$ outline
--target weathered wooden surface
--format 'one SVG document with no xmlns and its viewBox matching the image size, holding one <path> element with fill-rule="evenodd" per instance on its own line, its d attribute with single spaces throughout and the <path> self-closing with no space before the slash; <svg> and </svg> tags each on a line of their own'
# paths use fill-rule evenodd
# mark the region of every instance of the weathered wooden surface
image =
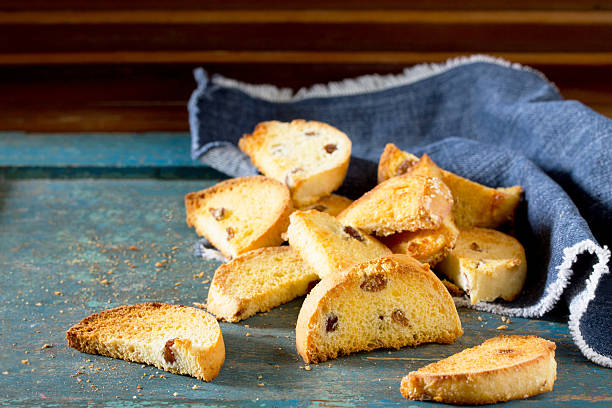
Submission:
<svg viewBox="0 0 612 408">
<path fill-rule="evenodd" d="M 65 333 L 67 328 L 92 312 L 128 303 L 155 301 L 191 305 L 205 300 L 210 280 L 218 263 L 200 260 L 193 255 L 194 232 L 184 222 L 183 194 L 214 184 L 219 179 L 193 180 L 126 179 L 119 173 L 113 178 L 79 178 L 78 170 L 72 170 L 71 179 L 27 179 L 21 172 L 28 172 L 28 168 L 5 171 L 15 177 L 0 179 L 0 358 L 0 406 L 78 406 L 89 405 L 114 407 L 135 406 L 403 406 L 442 406 L 438 404 L 406 401 L 399 393 L 399 379 L 410 371 L 501 333 L 496 328 L 503 323 L 499 316 L 462 309 L 460 313 L 465 335 L 452 345 L 429 345 L 392 351 L 384 350 L 358 354 L 305 368 L 296 352 L 294 326 L 302 299 L 236 324 L 221 323 L 226 348 L 226 361 L 217 379 L 210 383 L 161 371 L 151 367 L 78 352 L 66 346 Z M 612 371 L 588 362 L 572 342 L 566 324 L 541 320 L 512 319 L 506 334 L 536 334 L 557 342 L 558 379 L 553 392 L 522 401 L 514 401 L 503 406 L 581 406 L 587 403 L 602 407 L 612 405 Z M 81 158 L 84 165 L 93 165 L 86 151 Z M 42 159 L 36 164 L 51 166 Z M 0 142 L 0 152 L 8 146 Z M 59 174 L 41 172 L 39 176 Z"/>
</svg>

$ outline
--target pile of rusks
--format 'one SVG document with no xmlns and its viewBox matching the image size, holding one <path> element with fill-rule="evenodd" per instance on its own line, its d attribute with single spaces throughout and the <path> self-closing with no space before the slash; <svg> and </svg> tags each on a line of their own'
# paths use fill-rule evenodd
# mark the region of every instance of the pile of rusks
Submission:
<svg viewBox="0 0 612 408">
<path fill-rule="evenodd" d="M 238 143 L 263 175 L 227 180 L 205 190 L 186 195 L 187 223 L 230 260 L 216 270 L 208 295 L 207 310 L 221 320 L 237 322 L 307 294 L 296 323 L 296 349 L 306 363 L 316 363 L 358 351 L 419 345 L 423 343 L 453 343 L 464 331 L 451 295 L 469 297 L 471 304 L 498 299 L 512 300 L 521 293 L 527 269 L 524 249 L 515 238 L 497 230 L 511 225 L 522 194 L 522 187 L 494 188 L 484 186 L 439 168 L 427 154 L 419 158 L 388 143 L 378 164 L 378 185 L 355 201 L 332 193 L 344 182 L 351 154 L 351 141 L 343 132 L 325 123 L 297 120 L 288 123 L 264 121 Z M 460 403 L 488 403 L 524 397 L 551 390 L 555 379 L 554 343 L 532 336 L 500 336 L 405 376 L 400 392 L 408 398 Z M 186 334 L 151 346 L 148 359 L 131 356 L 127 359 L 155 364 L 161 368 L 209 380 L 215 377 L 224 360 L 218 357 L 223 344 L 218 324 L 204 311 L 183 307 L 183 313 L 205 315 L 208 347 L 198 343 Z M 143 313 L 159 313 L 159 309 L 173 306 L 162 305 Z M 75 332 L 86 330 L 77 324 Z M 112 356 L 127 358 L 119 352 Z M 430 268 L 435 268 L 442 280 Z"/>
</svg>

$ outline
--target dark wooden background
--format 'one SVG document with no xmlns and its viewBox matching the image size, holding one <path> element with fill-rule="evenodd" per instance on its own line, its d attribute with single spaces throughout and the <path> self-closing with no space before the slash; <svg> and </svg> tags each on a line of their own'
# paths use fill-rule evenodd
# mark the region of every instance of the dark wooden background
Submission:
<svg viewBox="0 0 612 408">
<path fill-rule="evenodd" d="M 501 1 L 486 0 L 376 1 L 309 0 L 209 1 L 185 0 L 107 0 L 99 1 L 65 0 L 41 0 L 19 1 L 0 0 L 0 129 L 44 132 L 99 131 L 184 131 L 188 130 L 186 102 L 194 86 L 191 70 L 198 66 L 246 81 L 271 83 L 282 86 L 296 87 L 370 73 L 392 73 L 414 64 L 427 61 L 442 61 L 450 57 L 475 53 L 487 53 L 537 67 L 557 84 L 566 98 L 578 99 L 605 115 L 612 117 L 612 1 L 529 0 Z"/>
</svg>

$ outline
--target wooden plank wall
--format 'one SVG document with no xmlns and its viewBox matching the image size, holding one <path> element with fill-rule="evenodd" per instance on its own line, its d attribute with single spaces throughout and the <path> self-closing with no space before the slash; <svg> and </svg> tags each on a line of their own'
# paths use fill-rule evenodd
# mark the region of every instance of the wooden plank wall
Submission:
<svg viewBox="0 0 612 408">
<path fill-rule="evenodd" d="M 0 1 L 0 130 L 50 131 L 111 131 L 188 130 L 186 102 L 194 86 L 191 70 L 198 66 L 249 82 L 263 82 L 296 88 L 305 85 L 369 73 L 391 73 L 423 61 L 442 61 L 450 57 L 475 53 L 487 53 L 534 66 L 548 75 L 559 87 L 567 98 L 580 100 L 602 113 L 612 117 L 612 1 L 520 0 L 509 2 L 486 0 L 377 1 L 305 0 L 290 1 L 268 0 L 205 1 L 187 0 L 104 0 L 93 2 L 78 0 L 31 0 L 27 2 Z"/>
</svg>

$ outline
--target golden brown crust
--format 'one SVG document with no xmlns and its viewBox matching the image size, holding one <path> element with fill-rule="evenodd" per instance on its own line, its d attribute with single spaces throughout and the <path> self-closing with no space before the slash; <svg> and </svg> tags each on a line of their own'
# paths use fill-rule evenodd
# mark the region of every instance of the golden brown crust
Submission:
<svg viewBox="0 0 612 408">
<path fill-rule="evenodd" d="M 133 305 L 126 305 L 96 313 L 87 317 L 69 329 L 66 334 L 69 346 L 86 353 L 103 355 L 135 362 L 151 364 L 161 369 L 180 374 L 187 374 L 206 381 L 214 380 L 224 362 L 225 350 L 220 329 L 214 317 L 201 310 L 181 305 L 170 305 L 153 302 Z"/>
<path fill-rule="evenodd" d="M 452 216 L 448 216 L 443 220 L 442 224 L 438 229 L 432 230 L 422 230 L 411 232 L 403 232 L 382 238 L 381 241 L 390 248 L 393 253 L 405 254 L 413 257 L 422 263 L 426 263 L 433 267 L 443 260 L 450 252 L 454 248 L 459 232 L 452 219 Z"/>
<path fill-rule="evenodd" d="M 400 348 L 409 345 L 414 346 L 424 342 L 451 343 L 463 333 L 454 303 L 445 287 L 428 268 L 409 256 L 403 255 L 390 255 L 358 264 L 340 274 L 327 275 L 309 294 L 303 304 L 296 327 L 296 347 L 305 362 L 319 362 L 353 352 L 370 350 L 381 347 Z M 341 344 L 326 348 L 320 342 L 320 323 L 330 304 L 341 303 L 358 291 L 362 293 L 368 292 L 374 294 L 397 282 L 404 282 L 413 280 L 420 282 L 423 287 L 431 287 L 438 297 L 437 302 L 439 309 L 447 311 L 447 331 L 421 336 L 421 332 L 400 338 L 395 336 L 390 337 L 381 337 L 375 343 L 359 343 L 358 337 L 353 339 L 351 344 Z M 415 302 L 414 298 L 402 295 L 402 302 Z M 411 328 L 409 330 L 426 331 L 431 328 Z M 360 307 L 367 308 L 368 304 L 359 302 Z M 400 314 L 395 320 L 403 321 L 404 317 Z M 344 319 L 341 314 L 338 319 Z"/>
<path fill-rule="evenodd" d="M 438 177 L 428 177 L 417 175 L 406 174 L 389 179 L 378 185 L 353 203 L 337 216 L 342 223 L 360 228 L 369 233 L 375 233 L 380 236 L 386 236 L 405 231 L 415 231 L 423 229 L 435 229 L 439 227 L 443 219 L 449 215 L 453 204 L 453 200 L 450 190 Z"/>
<path fill-rule="evenodd" d="M 351 151 L 351 141 L 344 133 L 332 126 L 322 122 L 297 119 L 287 123 L 272 121 L 259 123 L 251 134 L 246 134 L 239 140 L 238 147 L 248 155 L 253 163 L 264 175 L 284 183 L 290 188 L 292 197 L 297 206 L 304 206 L 312 203 L 336 190 L 342 183 L 347 172 Z M 326 149 L 327 154 L 321 156 L 318 152 L 324 151 L 318 149 Z M 275 153 L 273 149 L 279 149 L 279 153 Z M 307 134 L 313 132 L 313 137 Z M 290 146 L 286 141 L 292 141 Z"/>
<path fill-rule="evenodd" d="M 556 375 L 556 364 L 554 360 L 555 343 L 535 336 L 510 336 L 502 335 L 488 340 L 482 344 L 459 353 L 410 373 L 402 379 L 401 388 L 402 395 L 408 399 L 429 400 L 454 404 L 485 404 L 527 397 L 552 390 Z"/>
<path fill-rule="evenodd" d="M 317 274 L 302 260 L 294 249 L 288 246 L 259 248 L 241 255 L 226 264 L 221 265 L 216 271 L 209 290 L 207 302 L 207 310 L 221 320 L 232 322 L 240 321 L 260 312 L 265 312 L 279 305 L 292 300 L 307 293 L 313 283 L 318 280 Z"/>
<path fill-rule="evenodd" d="M 404 174 L 418 161 L 418 158 L 410 153 L 404 152 L 399 149 L 393 144 L 389 142 L 386 146 L 379 160 L 377 180 L 379 184 L 386 180 L 393 177 Z"/>
<path fill-rule="evenodd" d="M 233 257 L 253 249 L 268 246 L 279 246 L 283 241 L 281 234 L 285 232 L 289 224 L 289 216 L 293 211 L 293 206 L 288 188 L 278 181 L 262 176 L 253 176 L 226 180 L 202 191 L 189 193 L 185 196 L 186 220 L 188 226 L 195 227 L 198 234 L 205 237 L 228 258 Z M 197 217 L 209 218 L 213 217 L 205 208 L 207 201 L 216 195 L 231 190 L 238 186 L 246 186 L 253 191 L 268 191 L 267 199 L 271 200 L 270 206 L 276 206 L 278 210 L 266 214 L 267 225 L 258 225 L 249 223 L 249 227 L 258 227 L 256 232 L 252 233 L 242 242 L 240 234 L 236 239 L 227 239 L 226 236 L 212 231 L 208 228 L 202 228 L 196 221 Z M 234 197 L 226 205 L 230 207 L 236 205 L 245 206 L 254 205 L 253 198 L 248 196 Z"/>
</svg>

